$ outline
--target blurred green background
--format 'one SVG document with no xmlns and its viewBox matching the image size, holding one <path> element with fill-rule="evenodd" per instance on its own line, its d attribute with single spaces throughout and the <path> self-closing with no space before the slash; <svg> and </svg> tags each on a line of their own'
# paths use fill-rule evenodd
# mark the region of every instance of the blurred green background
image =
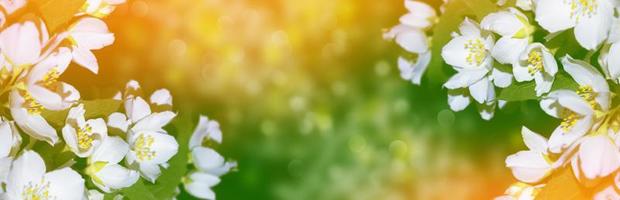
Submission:
<svg viewBox="0 0 620 200">
<path fill-rule="evenodd" d="M 510 104 L 490 122 L 482 121 L 473 107 L 459 113 L 450 111 L 446 102 L 446 92 L 439 81 L 423 80 L 423 86 L 416 86 L 400 79 L 395 59 L 404 53 L 395 43 L 382 40 L 382 31 L 398 23 L 398 18 L 406 12 L 401 0 L 380 1 L 374 0 L 157 0 L 129 0 L 105 20 L 116 37 L 115 45 L 96 52 L 101 66 L 99 75 L 93 75 L 80 68 L 72 67 L 63 79 L 77 86 L 85 99 L 109 98 L 130 79 L 139 80 L 147 91 L 165 87 L 172 91 L 177 111 L 194 115 L 205 114 L 221 123 L 225 142 L 216 148 L 225 157 L 238 161 L 240 170 L 224 176 L 215 190 L 220 199 L 489 199 L 502 193 L 513 180 L 509 170 L 504 167 L 504 157 L 524 148 L 519 133 L 522 124 L 547 136 L 555 122 L 541 112 L 535 102 Z M 444 72 L 453 73 L 448 67 Z"/>
</svg>

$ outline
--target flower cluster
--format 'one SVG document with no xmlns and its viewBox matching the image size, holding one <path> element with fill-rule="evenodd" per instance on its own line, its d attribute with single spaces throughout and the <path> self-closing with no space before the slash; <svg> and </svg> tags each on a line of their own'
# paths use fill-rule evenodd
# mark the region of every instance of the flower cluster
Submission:
<svg viewBox="0 0 620 200">
<path fill-rule="evenodd" d="M 57 1 L 37 2 L 22 0 L 0 0 L 0 85 L 0 96 L 3 107 L 0 113 L 0 199 L 14 200 L 23 199 L 61 199 L 65 200 L 104 199 L 104 193 L 114 193 L 119 200 L 123 198 L 117 191 L 133 186 L 141 178 L 154 184 L 165 169 L 169 167 L 169 161 L 180 150 L 177 140 L 164 129 L 177 115 L 172 109 L 172 96 L 168 90 L 162 89 L 153 92 L 147 102 L 142 95 L 142 89 L 137 81 L 129 81 L 124 91 L 107 100 L 84 101 L 75 87 L 59 80 L 70 64 L 74 63 L 96 74 L 100 68 L 93 52 L 112 44 L 115 38 L 102 19 L 113 11 L 116 6 L 122 4 L 125 0 L 88 0 L 74 13 L 68 15 L 67 26 L 49 27 L 49 19 L 58 20 L 42 11 L 31 12 L 41 5 L 53 5 Z M 203 117 L 192 138 L 192 156 L 197 168 L 185 185 L 190 194 L 203 199 L 216 199 L 210 188 L 219 182 L 218 177 L 229 171 L 237 163 L 227 162 L 214 150 L 201 146 L 204 139 L 221 142 L 222 136 L 218 124 Z M 48 154 L 69 154 L 70 159 L 59 166 L 45 165 L 60 156 Z M 102 112 L 100 108 L 112 105 L 111 111 Z M 45 145 L 49 151 L 36 150 Z M 67 9 L 58 7 L 60 13 Z"/>
<path fill-rule="evenodd" d="M 448 90 L 448 102 L 452 110 L 461 111 L 473 102 L 477 105 L 482 119 L 489 120 L 493 117 L 496 107 L 502 108 L 507 102 L 527 99 L 539 100 L 541 109 L 549 115 L 562 121 L 547 139 L 523 126 L 522 131 L 523 140 L 529 149 L 509 156 L 506 160 L 506 166 L 511 168 L 514 176 L 519 182 L 510 187 L 500 199 L 533 199 L 544 192 L 546 198 L 551 198 L 553 190 L 561 190 L 554 179 L 568 171 L 581 188 L 586 188 L 588 195 L 595 199 L 620 199 L 620 138 L 620 106 L 613 104 L 614 96 L 612 89 L 620 86 L 620 45 L 616 45 L 620 37 L 620 3 L 610 0 L 518 0 L 511 5 L 501 0 L 496 5 L 485 0 L 469 2 L 455 0 L 447 3 L 489 3 L 493 6 L 487 14 L 477 16 L 482 20 L 478 22 L 464 14 L 462 22 L 451 35 L 451 40 L 439 48 L 442 60 L 457 72 L 442 85 Z M 400 57 L 398 62 L 403 78 L 418 84 L 429 63 L 423 53 L 431 52 L 426 30 L 434 23 L 446 23 L 440 20 L 435 21 L 436 16 L 433 8 L 419 1 L 404 0 L 409 13 L 401 18 L 401 24 L 385 34 L 389 38 L 394 38 L 404 49 L 417 55 L 417 62 L 413 64 Z M 553 45 L 552 40 L 563 36 L 562 45 Z M 522 95 L 514 100 L 509 94 L 501 95 L 506 91 Z M 572 38 L 576 47 L 569 47 Z M 444 14 L 458 11 L 448 9 Z"/>
<path fill-rule="evenodd" d="M 196 197 L 203 199 L 215 199 L 215 194 L 210 188 L 216 185 L 220 182 L 219 177 L 229 172 L 231 169 L 236 168 L 237 163 L 233 161 L 227 161 L 218 153 L 214 149 L 207 147 L 214 142 L 218 144 L 222 142 L 222 134 L 218 122 L 210 120 L 205 116 L 201 116 L 198 124 L 189 142 L 189 148 L 191 152 L 191 159 L 195 167 L 183 180 L 184 187 L 187 192 Z"/>
</svg>

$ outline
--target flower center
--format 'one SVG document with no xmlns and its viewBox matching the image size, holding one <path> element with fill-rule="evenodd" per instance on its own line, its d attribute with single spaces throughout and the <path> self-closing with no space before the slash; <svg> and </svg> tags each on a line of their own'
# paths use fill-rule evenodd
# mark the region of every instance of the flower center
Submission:
<svg viewBox="0 0 620 200">
<path fill-rule="evenodd" d="M 537 51 L 531 51 L 528 56 L 528 71 L 532 76 L 536 73 L 542 71 L 543 71 L 543 65 L 541 53 Z"/>
<path fill-rule="evenodd" d="M 92 128 L 87 124 L 85 127 L 81 128 L 77 131 L 78 145 L 79 149 L 83 151 L 90 149 L 95 138 L 93 134 L 92 136 Z"/>
<path fill-rule="evenodd" d="M 137 139 L 134 145 L 134 153 L 135 151 L 137 157 L 139 161 L 151 160 L 156 156 L 156 152 L 151 150 L 151 147 L 154 142 L 154 137 L 152 136 L 146 136 L 142 133 Z"/>
<path fill-rule="evenodd" d="M 468 54 L 466 58 L 466 59 L 469 64 L 478 66 L 482 64 L 487 55 L 487 52 L 484 43 L 479 39 L 472 39 L 474 40 L 469 40 L 465 45 L 466 50 L 467 48 Z"/>
<path fill-rule="evenodd" d="M 44 182 L 42 179 L 41 183 L 37 184 L 33 184 L 32 182 L 28 183 L 28 185 L 24 186 L 24 188 L 22 192 L 22 198 L 25 200 L 48 200 L 57 199 L 54 197 L 49 195 L 49 182 Z"/>
<path fill-rule="evenodd" d="M 567 110 L 565 109 L 562 115 L 562 120 L 560 124 L 560 126 L 564 132 L 568 132 L 576 123 L 580 118 L 577 114 L 569 110 Z"/>
<path fill-rule="evenodd" d="M 597 110 L 599 107 L 598 103 L 596 102 L 596 98 L 598 94 L 594 91 L 592 87 L 588 85 L 584 85 L 586 86 L 580 86 L 577 91 L 576 93 L 589 103 L 591 107 L 595 110 Z"/>
<path fill-rule="evenodd" d="M 23 107 L 25 108 L 30 115 L 36 115 L 40 114 L 43 110 L 44 109 L 42 105 L 35 100 L 31 95 L 30 92 L 25 89 L 20 89 L 20 92 L 24 99 Z"/>
<path fill-rule="evenodd" d="M 57 81 L 60 76 L 60 74 L 57 67 L 55 67 L 50 70 L 50 71 L 46 73 L 40 82 L 41 84 L 49 89 L 51 89 L 55 86 L 58 81 Z"/>
<path fill-rule="evenodd" d="M 598 4 L 596 0 L 570 0 L 571 17 L 575 17 L 576 20 L 579 20 L 581 16 L 586 17 L 590 17 L 596 14 L 596 11 L 598 7 Z"/>
</svg>

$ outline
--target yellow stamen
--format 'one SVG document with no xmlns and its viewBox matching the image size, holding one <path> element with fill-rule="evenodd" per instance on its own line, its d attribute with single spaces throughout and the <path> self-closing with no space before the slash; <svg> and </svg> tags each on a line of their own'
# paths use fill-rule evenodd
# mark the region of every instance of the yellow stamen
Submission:
<svg viewBox="0 0 620 200">
<path fill-rule="evenodd" d="M 37 184 L 34 184 L 31 182 L 24 186 L 24 188 L 21 195 L 24 200 L 47 200 L 56 199 L 52 196 L 50 196 L 49 191 L 49 186 L 50 188 L 49 182 L 45 182 L 44 180 L 41 180 L 41 182 Z"/>
<path fill-rule="evenodd" d="M 466 58 L 466 59 L 469 64 L 478 66 L 482 64 L 487 55 L 487 52 L 484 44 L 480 39 L 477 39 L 473 40 L 469 40 L 465 46 L 465 47 L 469 53 Z"/>
<path fill-rule="evenodd" d="M 577 114 L 569 110 L 567 110 L 565 109 L 563 113 L 562 111 L 562 121 L 560 125 L 560 126 L 564 132 L 569 132 L 576 123 L 580 118 Z"/>
<path fill-rule="evenodd" d="M 598 4 L 596 0 L 573 0 L 570 2 L 571 16 L 571 17 L 575 17 L 577 21 L 578 20 L 582 17 L 590 17 L 596 14 L 598 6 Z"/>
<path fill-rule="evenodd" d="M 151 150 L 151 146 L 153 145 L 154 141 L 154 137 L 152 136 L 145 136 L 145 134 L 141 134 L 136 140 L 135 144 L 133 149 L 136 154 L 137 157 L 139 161 L 151 160 L 156 156 L 156 152 Z"/>
<path fill-rule="evenodd" d="M 535 73 L 539 72 L 544 71 L 544 67 L 541 53 L 537 51 L 531 51 L 528 55 L 528 71 L 532 77 Z"/>
<path fill-rule="evenodd" d="M 37 115 L 41 113 L 43 111 L 44 107 L 33 98 L 30 93 L 27 89 L 19 89 L 20 92 L 24 99 L 23 107 L 24 105 L 24 107 L 30 115 Z"/>
<path fill-rule="evenodd" d="M 578 89 L 576 93 L 589 103 L 593 110 L 599 110 L 599 105 L 596 100 L 596 98 L 598 95 L 593 89 L 591 86 L 587 85 L 583 86 L 580 86 Z"/>
<path fill-rule="evenodd" d="M 88 125 L 85 126 L 85 127 L 78 130 L 77 132 L 78 144 L 78 148 L 83 151 L 85 151 L 91 148 L 93 142 L 96 136 L 92 135 L 92 128 Z"/>
<path fill-rule="evenodd" d="M 52 88 L 55 86 L 60 75 L 60 74 L 57 67 L 53 67 L 48 73 L 47 72 L 40 82 L 44 86 L 51 89 Z"/>
</svg>

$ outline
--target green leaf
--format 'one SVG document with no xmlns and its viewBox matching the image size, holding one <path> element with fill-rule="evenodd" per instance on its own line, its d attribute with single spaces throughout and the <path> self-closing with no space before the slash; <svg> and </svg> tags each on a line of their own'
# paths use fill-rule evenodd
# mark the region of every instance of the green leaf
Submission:
<svg viewBox="0 0 620 200">
<path fill-rule="evenodd" d="M 498 98 L 502 100 L 509 101 L 522 101 L 534 99 L 538 99 L 537 98 L 535 91 L 535 83 L 534 81 L 530 81 L 528 82 L 514 83 L 510 86 L 508 88 L 502 89 Z"/>
<path fill-rule="evenodd" d="M 567 74 L 563 72 L 561 72 L 557 74 L 556 75 L 553 86 L 552 87 L 552 91 L 557 90 L 564 89 L 573 90 L 577 90 L 579 87 L 579 85 Z"/>
<path fill-rule="evenodd" d="M 72 159 L 76 158 L 75 154 L 66 148 L 66 145 L 63 143 L 52 146 L 47 143 L 43 142 L 37 142 L 32 149 L 40 154 L 44 161 L 48 170 L 53 170 L 65 165 L 65 164 L 70 163 Z"/>
<path fill-rule="evenodd" d="M 112 99 L 102 99 L 98 100 L 81 101 L 84 105 L 86 119 L 101 118 L 106 118 L 110 114 L 117 111 L 121 105 L 120 101 Z M 68 115 L 69 109 L 58 111 L 51 111 L 47 110 L 43 111 L 41 115 L 53 126 L 57 128 L 64 126 L 67 115 Z"/>
<path fill-rule="evenodd" d="M 551 38 L 549 41 L 544 44 L 551 52 L 553 52 L 556 58 L 561 58 L 567 55 L 571 55 L 574 58 L 579 59 L 583 59 L 588 52 L 587 50 L 582 47 L 576 40 L 574 35 L 574 31 L 571 29 L 560 33 Z"/>
<path fill-rule="evenodd" d="M 36 6 L 47 26 L 48 30 L 55 32 L 59 28 L 64 25 L 68 24 L 68 23 L 85 3 L 85 0 L 36 0 L 32 2 L 35 2 Z"/>
<path fill-rule="evenodd" d="M 550 179 L 545 186 L 536 197 L 536 200 L 575 200 L 588 199 L 589 195 L 586 189 L 581 186 L 574 176 L 572 169 L 570 167 L 563 169 L 556 172 Z"/>
<path fill-rule="evenodd" d="M 502 100 L 509 101 L 522 101 L 536 99 L 538 98 L 535 92 L 535 81 L 528 81 L 530 82 L 515 83 L 507 88 L 503 89 L 500 93 L 498 98 Z M 563 89 L 574 90 L 578 89 L 578 84 L 567 74 L 563 72 L 560 72 L 556 74 L 554 82 L 552 86 L 551 91 Z"/>
<path fill-rule="evenodd" d="M 465 16 L 472 16 L 478 21 L 488 14 L 497 10 L 498 10 L 497 5 L 489 0 L 451 0 L 446 4 L 444 13 L 441 16 L 438 23 L 434 26 L 433 35 L 431 42 L 432 59 L 429 65 L 428 74 L 432 79 L 436 79 L 443 80 L 447 78 L 444 69 L 444 62 L 441 55 L 442 49 L 452 38 L 451 34 L 457 31 Z"/>
<path fill-rule="evenodd" d="M 135 184 L 128 188 L 121 190 L 121 193 L 127 198 L 131 200 L 154 200 L 158 199 L 150 191 L 142 180 L 143 179 L 139 179 Z"/>
</svg>

